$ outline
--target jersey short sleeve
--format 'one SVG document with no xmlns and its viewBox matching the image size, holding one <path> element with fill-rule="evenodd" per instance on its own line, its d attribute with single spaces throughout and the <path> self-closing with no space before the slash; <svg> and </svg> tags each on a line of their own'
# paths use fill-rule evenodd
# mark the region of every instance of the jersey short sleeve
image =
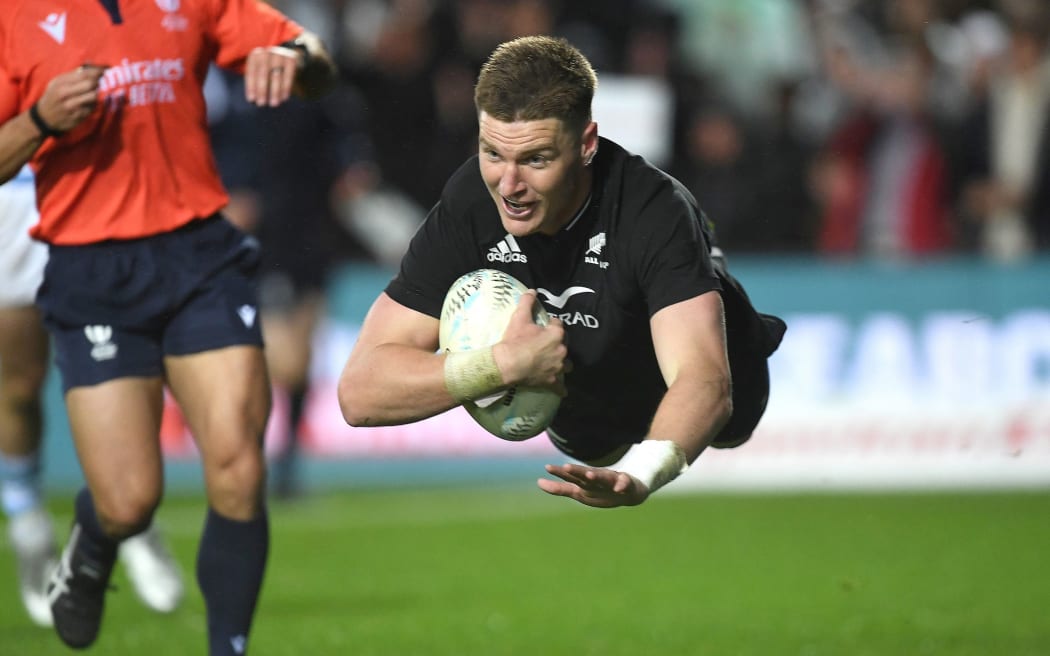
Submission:
<svg viewBox="0 0 1050 656">
<path fill-rule="evenodd" d="M 212 32 L 218 49 L 215 58 L 215 63 L 221 67 L 233 70 L 239 73 L 243 72 L 245 60 L 252 49 L 261 45 L 275 45 L 293 39 L 304 31 L 302 27 L 267 4 L 258 0 L 210 0 L 214 14 Z"/>
<path fill-rule="evenodd" d="M 634 234 L 630 236 L 632 262 L 650 317 L 663 308 L 710 291 L 722 289 L 712 265 L 708 237 L 702 226 L 703 219 L 690 193 L 675 180 L 660 174 L 652 183 L 658 185 L 659 193 L 632 193 L 639 206 L 626 210 L 637 215 L 638 219 L 633 224 Z"/>
</svg>

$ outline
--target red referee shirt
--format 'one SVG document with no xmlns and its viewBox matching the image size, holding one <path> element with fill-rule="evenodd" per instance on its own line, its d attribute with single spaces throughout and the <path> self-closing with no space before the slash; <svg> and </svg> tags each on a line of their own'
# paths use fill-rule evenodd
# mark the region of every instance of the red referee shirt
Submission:
<svg viewBox="0 0 1050 656">
<path fill-rule="evenodd" d="M 30 232 L 35 238 L 55 244 L 85 244 L 110 239 L 131 239 L 169 231 L 216 212 L 228 202 L 211 152 L 202 87 L 210 62 L 242 72 L 247 54 L 255 47 L 279 44 L 300 34 L 303 28 L 258 0 L 109 0 L 4 0 L 4 11 L 0 13 L 0 124 L 28 109 L 42 95 L 51 78 L 87 63 L 109 66 L 100 83 L 100 106 L 83 124 L 59 139 L 47 139 L 29 162 L 36 174 L 40 222 Z M 106 5 L 115 6 L 117 16 Z"/>
</svg>

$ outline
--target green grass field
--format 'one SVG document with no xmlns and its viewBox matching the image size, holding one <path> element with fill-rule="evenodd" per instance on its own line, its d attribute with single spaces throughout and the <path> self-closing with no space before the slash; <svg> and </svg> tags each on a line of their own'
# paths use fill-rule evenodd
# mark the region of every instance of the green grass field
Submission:
<svg viewBox="0 0 1050 656">
<path fill-rule="evenodd" d="M 251 655 L 498 656 L 502 655 L 587 656 L 709 655 L 728 656 L 1044 656 L 1050 651 L 1050 492 L 862 495 L 664 493 L 640 508 L 601 511 L 546 496 L 526 484 L 511 490 L 488 487 L 327 493 L 272 508 L 273 543 L 269 570 L 251 642 Z M 185 604 L 171 616 L 158 616 L 141 607 L 119 569 L 99 642 L 88 654 L 161 656 L 205 653 L 203 605 L 191 576 L 203 506 L 200 498 L 169 498 L 159 517 L 192 584 Z M 12 555 L 6 546 L 0 552 L 0 655 L 70 654 L 51 632 L 33 627 L 23 613 L 16 593 Z M 54 504 L 65 527 L 69 505 Z"/>
</svg>

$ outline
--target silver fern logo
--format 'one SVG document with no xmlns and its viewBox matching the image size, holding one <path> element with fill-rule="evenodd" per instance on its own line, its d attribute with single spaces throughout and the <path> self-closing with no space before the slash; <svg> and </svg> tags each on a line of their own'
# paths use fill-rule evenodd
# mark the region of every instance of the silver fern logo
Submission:
<svg viewBox="0 0 1050 656">
<path fill-rule="evenodd" d="M 609 262 L 601 258 L 602 251 L 607 244 L 605 232 L 600 232 L 590 238 L 584 259 L 585 263 L 594 265 L 604 270 L 609 267 Z"/>
<path fill-rule="evenodd" d="M 586 254 L 590 254 L 601 255 L 602 250 L 606 244 L 606 236 L 604 232 L 602 232 L 591 237 L 589 241 L 589 246 Z"/>
</svg>

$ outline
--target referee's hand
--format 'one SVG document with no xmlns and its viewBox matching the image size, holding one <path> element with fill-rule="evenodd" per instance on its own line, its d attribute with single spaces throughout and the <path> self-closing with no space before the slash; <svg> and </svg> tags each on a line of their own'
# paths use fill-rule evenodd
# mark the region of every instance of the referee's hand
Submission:
<svg viewBox="0 0 1050 656">
<path fill-rule="evenodd" d="M 107 68 L 101 65 L 86 63 L 73 70 L 58 75 L 49 82 L 44 93 L 35 105 L 38 116 L 52 131 L 64 133 L 75 128 L 90 116 L 98 104 L 99 83 Z"/>
<path fill-rule="evenodd" d="M 285 102 L 291 96 L 297 72 L 302 67 L 302 53 L 295 49 L 278 46 L 254 48 L 247 56 L 245 71 L 245 93 L 247 101 L 256 105 L 275 107 Z"/>
</svg>

